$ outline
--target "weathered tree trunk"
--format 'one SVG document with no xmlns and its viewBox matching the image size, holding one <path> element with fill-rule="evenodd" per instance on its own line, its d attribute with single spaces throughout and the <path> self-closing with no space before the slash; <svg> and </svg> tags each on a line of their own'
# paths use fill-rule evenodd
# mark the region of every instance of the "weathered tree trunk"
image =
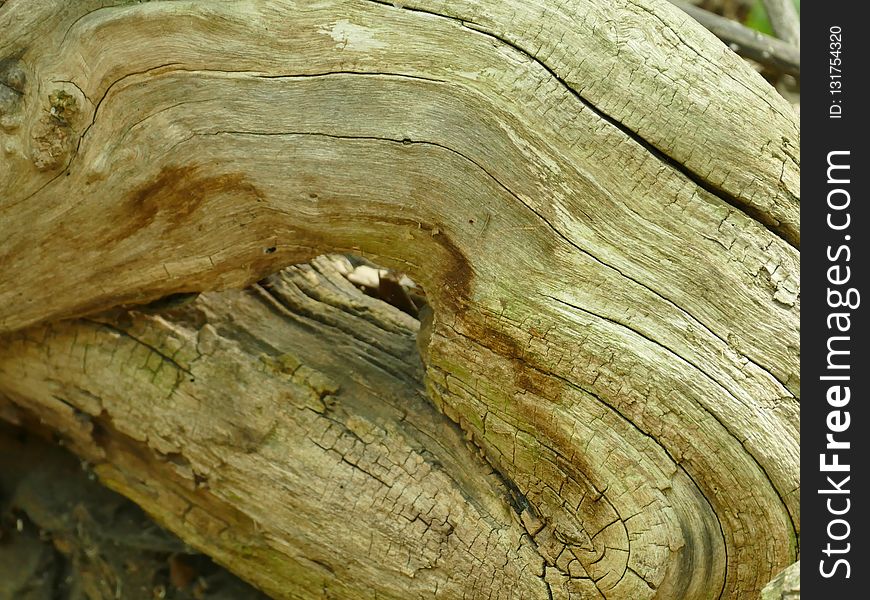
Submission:
<svg viewBox="0 0 870 600">
<path fill-rule="evenodd" d="M 0 357 L 0 386 L 8 419 L 37 416 L 67 438 L 110 486 L 130 496 L 191 544 L 204 549 L 266 591 L 280 597 L 389 598 L 750 598 L 797 556 L 799 539 L 799 286 L 798 125 L 790 107 L 750 68 L 674 6 L 653 0 L 573 0 L 542 5 L 514 0 L 127 2 L 9 0 L 0 4 L 0 331 L 7 331 Z M 165 316 L 102 310 L 182 292 L 241 288 L 327 249 L 358 253 L 407 272 L 424 285 L 434 311 L 419 332 L 422 366 L 414 362 L 415 320 L 365 301 L 322 261 L 316 269 L 301 267 L 244 292 L 214 292 Z"/>
</svg>

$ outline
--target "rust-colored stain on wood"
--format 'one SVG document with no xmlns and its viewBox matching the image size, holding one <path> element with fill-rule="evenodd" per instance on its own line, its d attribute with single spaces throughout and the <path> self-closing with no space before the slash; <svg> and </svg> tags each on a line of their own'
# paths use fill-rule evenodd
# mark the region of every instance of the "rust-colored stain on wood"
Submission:
<svg viewBox="0 0 870 600">
<path fill-rule="evenodd" d="M 129 205 L 133 213 L 139 217 L 139 225 L 145 227 L 160 217 L 170 226 L 176 226 L 185 222 L 210 199 L 223 194 L 236 194 L 257 199 L 261 198 L 259 191 L 252 185 L 243 173 L 228 173 L 217 175 L 201 175 L 199 167 L 193 165 L 180 167 L 168 166 L 163 168 L 155 180 L 133 191 L 130 195 Z"/>
</svg>

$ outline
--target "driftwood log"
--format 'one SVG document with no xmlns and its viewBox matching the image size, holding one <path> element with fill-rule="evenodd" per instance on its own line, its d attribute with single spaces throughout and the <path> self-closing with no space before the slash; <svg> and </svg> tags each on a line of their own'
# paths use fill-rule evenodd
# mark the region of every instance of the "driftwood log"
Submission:
<svg viewBox="0 0 870 600">
<path fill-rule="evenodd" d="M 799 131 L 791 107 L 733 53 L 676 7 L 657 0 L 571 0 L 542 4 L 509 0 L 146 2 L 9 0 L 0 3 L 0 377 L 3 413 L 11 421 L 40 420 L 66 439 L 111 487 L 130 497 L 186 540 L 277 598 L 752 598 L 799 554 Z M 361 296 L 323 260 L 265 278 L 326 251 L 354 253 L 409 274 L 424 286 L 431 306 L 422 323 Z M 188 292 L 210 292 L 170 312 L 115 309 Z"/>
</svg>

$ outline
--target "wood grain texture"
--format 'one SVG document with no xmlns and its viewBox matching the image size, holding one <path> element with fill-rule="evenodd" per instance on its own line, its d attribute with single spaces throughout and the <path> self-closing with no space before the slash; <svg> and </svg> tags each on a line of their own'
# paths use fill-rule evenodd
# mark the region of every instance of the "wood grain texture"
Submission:
<svg viewBox="0 0 870 600">
<path fill-rule="evenodd" d="M 25 330 L 7 337 L 2 360 L 3 392 L 24 415 L 39 415 L 56 431 L 66 432 L 73 448 L 91 462 L 102 480 L 139 503 L 166 525 L 278 598 L 331 597 L 354 598 L 462 597 L 465 589 L 490 590 L 493 597 L 546 597 L 542 558 L 522 526 L 511 492 L 450 420 L 439 414 L 424 395 L 422 365 L 414 348 L 419 323 L 398 310 L 363 295 L 337 273 L 329 260 L 320 259 L 312 266 L 297 267 L 244 292 L 214 293 L 164 315 L 122 311 Z"/>
<path fill-rule="evenodd" d="M 240 287 L 325 250 L 352 251 L 407 272 L 426 287 L 435 314 L 422 333 L 428 395 L 529 503 L 528 535 L 544 560 L 543 577 L 554 597 L 659 598 L 754 598 L 773 575 L 796 559 L 799 535 L 799 282 L 798 121 L 788 104 L 714 37 L 665 1 L 460 2 L 290 1 L 104 3 L 9 0 L 0 10 L 0 59 L 6 61 L 0 136 L 0 224 L 0 329 L 9 330 L 175 293 Z"/>
</svg>

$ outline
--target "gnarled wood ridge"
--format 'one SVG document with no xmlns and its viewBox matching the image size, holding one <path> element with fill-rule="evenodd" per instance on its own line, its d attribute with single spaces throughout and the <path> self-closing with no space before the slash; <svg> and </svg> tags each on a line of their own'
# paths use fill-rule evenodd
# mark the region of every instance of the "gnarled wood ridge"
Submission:
<svg viewBox="0 0 870 600">
<path fill-rule="evenodd" d="M 793 111 L 754 71 L 676 8 L 659 0 L 460 0 L 176 1 L 8 0 L 0 5 L 0 301 L 0 405 L 9 420 L 41 419 L 91 462 L 106 483 L 132 497 L 169 527 L 269 593 L 286 598 L 754 598 L 774 575 L 797 558 L 799 539 L 799 130 Z M 167 315 L 109 309 L 190 291 L 237 290 L 325 251 L 356 253 L 408 273 L 424 285 L 435 315 L 421 324 L 361 295 L 323 260 L 281 273 L 245 291 L 214 291 Z M 412 349 L 419 326 L 422 367 Z"/>
</svg>

